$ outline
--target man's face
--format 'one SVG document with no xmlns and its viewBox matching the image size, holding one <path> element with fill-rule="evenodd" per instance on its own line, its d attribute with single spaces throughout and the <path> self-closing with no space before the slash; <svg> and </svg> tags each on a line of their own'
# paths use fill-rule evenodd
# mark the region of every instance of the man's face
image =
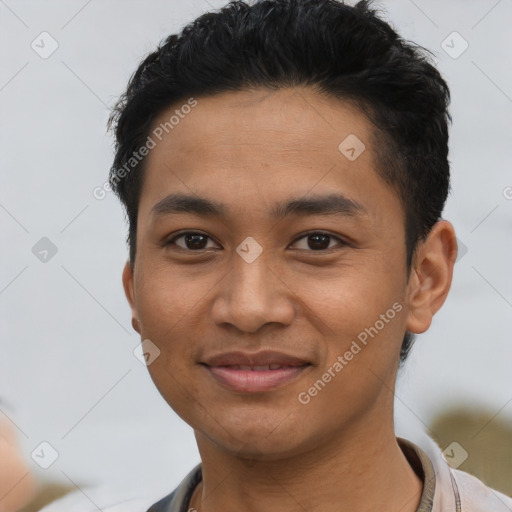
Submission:
<svg viewBox="0 0 512 512">
<path fill-rule="evenodd" d="M 261 89 L 197 98 L 197 107 L 183 110 L 178 123 L 150 150 L 138 213 L 137 254 L 134 275 L 126 268 L 123 278 L 141 339 L 151 341 L 161 353 L 148 366 L 152 379 L 167 403 L 202 436 L 227 452 L 248 456 L 275 458 L 300 453 L 353 429 L 360 429 L 391 415 L 395 377 L 408 315 L 404 219 L 403 208 L 397 195 L 377 174 L 369 121 L 351 105 L 323 97 L 309 89 L 285 89 L 275 92 Z M 215 215 L 205 207 L 182 212 L 161 202 L 171 194 L 212 202 L 223 211 Z M 153 129 L 166 122 L 181 106 L 176 104 L 156 118 Z M 256 359 L 252 357 L 265 351 L 279 352 Z M 321 199 L 315 207 L 307 202 Z M 338 196 L 331 202 L 321 198 Z"/>
</svg>

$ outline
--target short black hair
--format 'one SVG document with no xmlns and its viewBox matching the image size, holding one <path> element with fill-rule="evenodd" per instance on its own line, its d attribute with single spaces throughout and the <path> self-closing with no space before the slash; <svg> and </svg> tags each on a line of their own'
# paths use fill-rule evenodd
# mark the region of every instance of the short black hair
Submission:
<svg viewBox="0 0 512 512">
<path fill-rule="evenodd" d="M 115 155 L 109 178 L 110 186 L 124 205 L 129 224 L 128 239 L 130 265 L 135 266 L 138 205 L 144 177 L 144 160 L 137 151 L 145 145 L 156 116 L 174 104 L 191 98 L 261 87 L 272 89 L 309 85 L 321 94 L 351 102 L 360 109 L 374 125 L 373 144 L 376 153 L 378 174 L 396 190 L 404 208 L 406 264 L 409 274 L 415 248 L 440 218 L 449 190 L 448 125 L 451 119 L 448 109 L 450 98 L 449 88 L 431 61 L 431 53 L 423 47 L 405 40 L 364 0 L 353 6 L 334 0 L 259 0 L 252 4 L 242 1 L 233 1 L 217 11 L 205 13 L 184 27 L 180 34 L 171 34 L 141 62 L 112 111 L 108 124 L 115 132 Z M 402 346 L 399 363 L 404 362 L 411 348 L 414 336 L 407 331 Z"/>
</svg>

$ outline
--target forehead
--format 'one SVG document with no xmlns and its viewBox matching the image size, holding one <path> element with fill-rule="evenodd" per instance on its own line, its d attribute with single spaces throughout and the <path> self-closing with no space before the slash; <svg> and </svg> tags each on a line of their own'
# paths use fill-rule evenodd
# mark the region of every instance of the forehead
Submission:
<svg viewBox="0 0 512 512">
<path fill-rule="evenodd" d="M 240 147 L 255 149 L 263 145 L 275 151 L 280 150 L 288 152 L 290 157 L 309 151 L 321 152 L 339 158 L 338 144 L 349 134 L 357 135 L 368 144 L 371 133 L 371 125 L 365 116 L 351 104 L 318 93 L 309 88 L 289 88 L 274 90 L 258 88 L 239 91 L 226 92 L 211 96 L 196 98 L 197 104 L 188 114 L 174 115 L 184 111 L 187 102 L 177 103 L 160 114 L 153 124 L 152 131 L 160 130 L 163 141 L 172 144 L 174 152 L 184 154 L 197 153 L 199 142 L 202 150 L 210 146 L 233 151 Z M 161 149 L 166 144 L 159 144 Z"/>
<path fill-rule="evenodd" d="M 375 174 L 373 143 L 373 125 L 354 105 L 324 96 L 308 88 L 290 88 L 276 90 L 256 89 L 222 93 L 212 96 L 195 98 L 195 107 L 185 107 L 192 102 L 185 100 L 163 111 L 154 121 L 150 135 L 156 144 L 146 158 L 146 173 L 138 214 L 149 215 L 151 208 L 167 194 L 178 191 L 205 197 L 214 197 L 224 203 L 232 203 L 237 208 L 254 207 L 257 199 L 295 197 L 309 193 L 325 194 L 336 189 L 360 203 L 365 195 L 371 211 L 371 195 L 390 194 L 389 186 Z"/>
</svg>

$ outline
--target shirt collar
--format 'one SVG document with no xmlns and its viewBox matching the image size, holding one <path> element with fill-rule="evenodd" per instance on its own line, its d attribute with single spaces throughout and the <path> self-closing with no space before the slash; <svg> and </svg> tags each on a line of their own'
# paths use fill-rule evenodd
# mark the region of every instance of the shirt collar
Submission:
<svg viewBox="0 0 512 512">
<path fill-rule="evenodd" d="M 419 506 L 415 512 L 432 512 L 436 484 L 436 480 L 433 466 L 430 459 L 424 451 L 415 444 L 403 438 L 397 437 L 397 441 L 402 451 L 410 464 L 423 483 L 423 488 Z M 187 512 L 192 495 L 196 487 L 202 479 L 202 465 L 198 464 L 191 470 L 178 486 L 173 493 L 153 505 L 147 512 Z"/>
<path fill-rule="evenodd" d="M 397 441 L 401 449 L 409 463 L 423 483 L 423 488 L 419 505 L 416 512 L 432 512 L 434 500 L 436 481 L 433 465 L 429 457 L 420 447 L 405 439 L 397 437 Z"/>
</svg>

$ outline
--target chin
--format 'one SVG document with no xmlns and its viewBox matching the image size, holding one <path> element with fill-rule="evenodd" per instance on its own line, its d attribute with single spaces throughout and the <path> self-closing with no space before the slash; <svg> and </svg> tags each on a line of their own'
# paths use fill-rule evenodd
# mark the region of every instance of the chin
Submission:
<svg viewBox="0 0 512 512">
<path fill-rule="evenodd" d="M 224 417 L 216 415 L 217 421 L 211 422 L 211 418 L 207 425 L 197 425 L 193 427 L 211 442 L 225 451 L 242 458 L 261 460 L 275 460 L 290 456 L 300 451 L 300 445 L 307 446 L 308 442 L 303 419 L 299 421 L 292 412 L 280 410 L 264 414 L 259 411 L 242 414 L 228 414 Z M 297 424 L 301 424 L 301 429 L 297 429 Z"/>
<path fill-rule="evenodd" d="M 232 438 L 211 440 L 224 451 L 229 453 L 233 456 L 250 461 L 266 461 L 281 460 L 300 453 L 300 443 L 296 442 L 288 436 L 282 435 L 272 439 L 265 433 L 259 436 L 249 436 L 245 437 L 240 433 L 240 441 L 234 443 Z"/>
</svg>

